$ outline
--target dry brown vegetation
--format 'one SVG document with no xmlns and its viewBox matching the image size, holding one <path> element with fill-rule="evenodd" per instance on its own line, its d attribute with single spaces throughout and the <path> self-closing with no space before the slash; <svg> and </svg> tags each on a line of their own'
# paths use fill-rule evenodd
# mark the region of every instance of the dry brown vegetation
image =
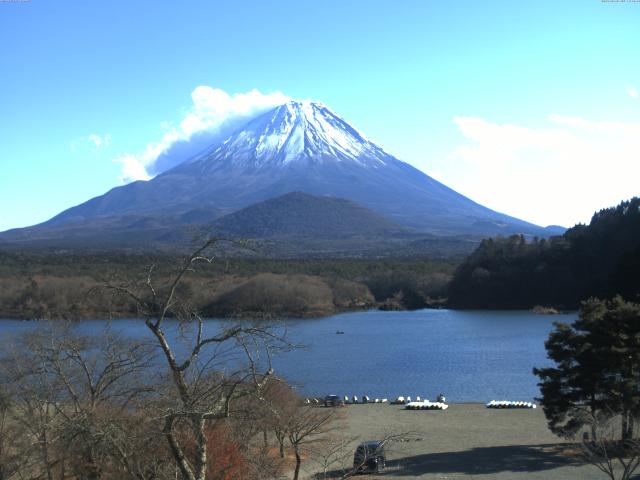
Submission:
<svg viewBox="0 0 640 480">
<path fill-rule="evenodd" d="M 63 277 L 55 276 L 35 275 L 30 277 L 18 277 L 0 278 L 0 316 L 7 318 L 45 319 L 67 319 L 90 318 L 94 316 L 100 305 L 104 303 L 97 293 L 90 298 L 91 289 L 99 284 L 94 279 L 85 276 L 79 277 Z"/>
<path fill-rule="evenodd" d="M 305 317 L 326 315 L 343 309 L 372 307 L 375 299 L 366 286 L 343 280 L 331 284 L 318 276 L 300 275 L 287 275 L 268 273 L 262 273 L 241 281 L 229 289 L 227 284 L 220 285 L 218 292 L 204 308 L 204 313 L 215 316 L 244 315 L 264 315 L 275 314 L 287 316 Z"/>
<path fill-rule="evenodd" d="M 421 308 L 437 302 L 444 295 L 454 267 L 453 263 L 421 259 L 341 260 L 306 260 L 222 259 L 200 269 L 181 284 L 180 296 L 206 315 L 263 318 L 283 316 L 296 317 L 324 316 L 344 311 L 379 307 L 404 309 Z M 169 279 L 171 267 L 178 259 L 167 256 L 158 256 L 102 254 L 97 255 L 64 253 L 48 254 L 12 254 L 0 252 L 0 318 L 35 319 L 68 319 L 130 317 L 138 315 L 136 307 L 124 299 L 115 300 L 98 288 L 107 283 L 130 284 L 145 280 L 150 264 L 162 265 L 153 272 L 158 281 Z"/>
<path fill-rule="evenodd" d="M 40 331 L 26 333 L 3 347 L 0 359 L 0 479 L 95 480 L 207 480 L 262 479 L 295 476 L 296 469 L 324 442 L 327 432 L 341 420 L 334 409 L 308 406 L 285 381 L 274 376 L 258 374 L 259 383 L 253 382 L 251 362 L 236 374 L 228 377 L 215 370 L 210 360 L 220 354 L 219 349 L 202 364 L 188 364 L 195 375 L 186 375 L 183 380 L 188 387 L 188 403 L 182 403 L 183 396 L 171 374 L 162 367 L 162 352 L 151 342 L 130 341 L 112 332 L 107 327 L 96 337 L 79 336 L 66 324 L 46 325 Z M 240 339 L 233 327 L 220 333 L 223 343 Z M 227 352 L 245 349 L 236 344 L 226 347 Z M 196 430 L 192 422 L 197 415 L 201 417 Z M 267 330 L 257 330 L 250 335 L 261 334 Z"/>
<path fill-rule="evenodd" d="M 345 280 L 330 282 L 318 276 L 263 273 L 249 277 L 223 276 L 213 279 L 202 278 L 188 281 L 181 288 L 182 294 L 190 299 L 191 303 L 208 316 L 269 318 L 275 316 L 312 317 L 329 315 L 341 311 L 352 309 L 373 308 L 375 304 L 374 297 L 366 286 Z M 23 319 L 74 319 L 112 317 L 128 317 L 137 315 L 135 306 L 123 300 L 113 303 L 106 293 L 101 290 L 102 284 L 94 279 L 86 277 L 63 277 L 38 275 L 27 279 L 22 278 L 0 279 L 0 317 Z"/>
</svg>

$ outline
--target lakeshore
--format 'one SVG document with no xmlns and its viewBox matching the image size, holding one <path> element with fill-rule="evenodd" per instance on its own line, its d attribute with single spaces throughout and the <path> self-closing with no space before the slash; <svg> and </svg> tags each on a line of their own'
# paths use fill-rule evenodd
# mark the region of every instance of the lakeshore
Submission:
<svg viewBox="0 0 640 480">
<path fill-rule="evenodd" d="M 387 450 L 387 467 L 383 473 L 376 475 L 368 475 L 367 478 L 402 479 L 440 479 L 511 480 L 515 479 L 538 480 L 589 480 L 602 478 L 602 474 L 593 466 L 584 463 L 575 456 L 569 454 L 576 449 L 570 443 L 554 435 L 548 430 L 542 409 L 488 409 L 481 403 L 452 404 L 446 411 L 419 411 L 405 410 L 403 406 L 378 404 L 352 405 L 340 409 L 345 414 L 343 434 L 345 438 L 358 437 L 348 447 L 348 452 L 353 452 L 358 442 L 376 439 L 393 433 L 412 432 L 408 441 L 392 444 Z M 345 458 L 347 462 L 352 461 L 352 455 Z"/>
</svg>

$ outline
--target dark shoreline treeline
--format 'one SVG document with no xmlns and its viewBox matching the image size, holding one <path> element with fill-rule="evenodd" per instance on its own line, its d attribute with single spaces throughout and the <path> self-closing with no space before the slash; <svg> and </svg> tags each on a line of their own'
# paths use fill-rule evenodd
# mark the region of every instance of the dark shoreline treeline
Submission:
<svg viewBox="0 0 640 480">
<path fill-rule="evenodd" d="M 629 300 L 638 301 L 640 286 L 640 198 L 634 198 L 618 205 L 595 213 L 589 225 L 576 225 L 561 236 L 529 241 L 520 236 L 484 240 L 481 244 L 457 269 L 449 287 L 449 305 L 458 308 L 505 309 L 528 309 L 538 305 L 551 306 L 561 309 L 576 309 L 582 300 L 592 297 L 611 298 L 618 294 Z"/>
<path fill-rule="evenodd" d="M 220 258 L 207 265 L 201 264 L 184 282 L 181 294 L 206 316 L 261 317 L 287 316 L 300 318 L 330 315 L 338 312 L 376 308 L 391 309 L 415 309 L 441 303 L 456 265 L 456 260 L 435 260 L 424 258 L 345 259 L 294 259 Z M 73 319 L 136 316 L 135 308 L 120 301 L 115 303 L 101 286 L 108 284 L 138 284 L 145 281 L 151 265 L 157 265 L 152 274 L 159 284 L 171 276 L 180 263 L 182 256 L 167 254 L 140 254 L 113 252 L 0 252 L 0 318 L 37 319 Z"/>
</svg>

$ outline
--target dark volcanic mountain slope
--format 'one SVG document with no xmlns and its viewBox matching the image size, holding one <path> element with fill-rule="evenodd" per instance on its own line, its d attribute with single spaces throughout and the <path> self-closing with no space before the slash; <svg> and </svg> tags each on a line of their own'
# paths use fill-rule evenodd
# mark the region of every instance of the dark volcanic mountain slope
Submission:
<svg viewBox="0 0 640 480">
<path fill-rule="evenodd" d="M 162 220 L 163 229 L 191 223 L 209 224 L 213 219 L 262 201 L 296 191 L 318 196 L 348 199 L 385 217 L 391 221 L 419 232 L 444 236 L 455 235 L 489 236 L 521 233 L 545 237 L 550 233 L 535 225 L 488 209 L 459 194 L 416 169 L 386 153 L 322 104 L 307 102 L 289 102 L 251 121 L 221 144 L 213 146 L 195 157 L 147 182 L 135 182 L 112 190 L 101 196 L 69 209 L 41 225 L 30 229 L 28 234 L 38 236 L 36 230 L 45 227 L 50 235 L 63 239 L 66 226 L 72 224 L 76 228 L 100 224 L 119 225 L 123 217 L 151 217 Z M 12 232 L 11 238 L 21 237 L 18 232 Z M 342 227 L 347 227 L 350 222 L 339 222 Z"/>
<path fill-rule="evenodd" d="M 298 192 L 294 192 L 250 206 L 221 218 L 214 223 L 213 231 L 240 237 L 261 238 L 271 238 L 295 236 L 330 239 L 357 236 L 386 236 L 402 233 L 404 229 L 380 215 L 348 200 L 324 197 L 318 197 Z"/>
</svg>

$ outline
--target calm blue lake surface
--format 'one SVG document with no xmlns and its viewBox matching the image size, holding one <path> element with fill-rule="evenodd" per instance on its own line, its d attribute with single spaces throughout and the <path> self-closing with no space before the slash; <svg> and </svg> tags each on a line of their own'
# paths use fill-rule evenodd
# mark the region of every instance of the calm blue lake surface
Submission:
<svg viewBox="0 0 640 480">
<path fill-rule="evenodd" d="M 493 399 L 530 400 L 539 395 L 536 378 L 532 373 L 532 367 L 550 365 L 543 345 L 555 321 L 572 322 L 577 315 L 538 315 L 522 311 L 481 311 L 421 310 L 410 312 L 389 312 L 373 311 L 344 314 L 326 318 L 287 321 L 288 335 L 292 341 L 306 347 L 278 355 L 273 362 L 276 372 L 294 384 L 302 394 L 323 396 L 330 394 L 394 398 L 399 395 L 434 399 L 438 393 L 443 393 L 450 402 L 485 402 Z M 112 328 L 134 338 L 147 338 L 148 334 L 142 320 L 118 320 L 112 322 Z M 4 338 L 20 331 L 38 327 L 39 323 L 1 320 L 0 332 Z M 105 321 L 91 320 L 79 324 L 78 329 L 86 333 L 99 333 Z M 209 320 L 208 328 L 214 329 L 220 326 L 221 320 Z"/>
</svg>

